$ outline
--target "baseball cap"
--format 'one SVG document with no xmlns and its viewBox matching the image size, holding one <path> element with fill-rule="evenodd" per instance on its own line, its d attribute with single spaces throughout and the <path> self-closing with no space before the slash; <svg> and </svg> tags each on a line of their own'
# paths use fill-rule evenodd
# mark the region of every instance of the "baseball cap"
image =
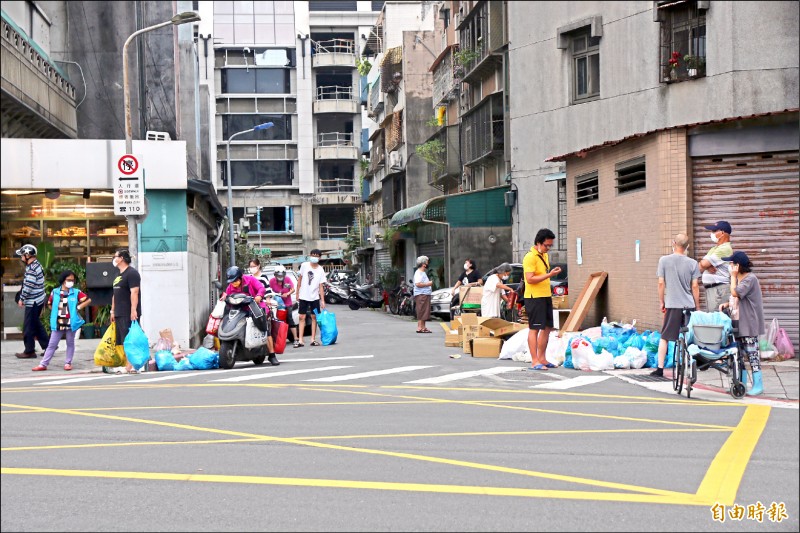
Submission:
<svg viewBox="0 0 800 533">
<path fill-rule="evenodd" d="M 730 224 L 726 221 L 719 221 L 712 225 L 708 225 L 704 228 L 711 231 L 716 231 L 720 230 L 730 235 L 732 232 L 732 228 Z"/>
<path fill-rule="evenodd" d="M 740 265 L 749 266 L 751 263 L 746 253 L 742 251 L 736 251 L 730 256 L 721 258 L 723 261 L 727 261 L 736 264 Z"/>
</svg>

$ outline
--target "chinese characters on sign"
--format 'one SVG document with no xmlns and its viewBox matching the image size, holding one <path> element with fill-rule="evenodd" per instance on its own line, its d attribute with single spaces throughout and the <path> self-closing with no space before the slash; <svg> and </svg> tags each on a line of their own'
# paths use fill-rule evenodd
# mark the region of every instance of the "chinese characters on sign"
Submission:
<svg viewBox="0 0 800 533">
<path fill-rule="evenodd" d="M 115 177 L 113 193 L 114 195 L 114 209 L 115 215 L 130 216 L 141 215 L 145 215 L 145 194 L 142 176 L 142 171 L 136 157 L 129 154 L 125 154 L 118 160 L 117 167 L 118 172 Z"/>
<path fill-rule="evenodd" d="M 756 521 L 762 523 L 766 517 L 770 522 L 779 522 L 789 518 L 784 502 L 778 503 L 772 502 L 769 508 L 766 507 L 759 501 L 754 504 L 744 506 L 736 504 L 729 506 L 726 517 L 726 506 L 718 503 L 711 507 L 712 519 L 723 524 L 727 518 L 734 521 L 740 521 L 744 519 Z"/>
</svg>

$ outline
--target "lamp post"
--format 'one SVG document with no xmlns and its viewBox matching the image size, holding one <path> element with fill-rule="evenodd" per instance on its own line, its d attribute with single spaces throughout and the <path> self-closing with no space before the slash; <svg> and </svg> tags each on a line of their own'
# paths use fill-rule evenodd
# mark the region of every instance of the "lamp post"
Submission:
<svg viewBox="0 0 800 533">
<path fill-rule="evenodd" d="M 173 25 L 179 25 L 199 21 L 200 17 L 197 13 L 189 11 L 177 14 L 169 20 L 152 26 L 146 27 L 135 32 L 128 37 L 123 46 L 123 86 L 124 94 L 126 155 L 132 153 L 132 129 L 128 67 L 128 47 L 135 37 L 144 33 L 168 26 Z M 129 251 L 135 264 L 138 253 L 138 237 L 137 233 L 136 222 L 133 216 L 127 216 L 129 244 Z"/>
<path fill-rule="evenodd" d="M 229 266 L 235 266 L 235 254 L 234 237 L 233 220 L 232 197 L 231 186 L 232 178 L 230 152 L 230 142 L 236 137 L 240 135 L 260 130 L 267 130 L 275 125 L 271 122 L 267 122 L 250 129 L 237 132 L 230 136 L 226 144 L 226 155 L 227 203 L 227 215 L 229 223 L 229 234 L 230 262 Z"/>
</svg>

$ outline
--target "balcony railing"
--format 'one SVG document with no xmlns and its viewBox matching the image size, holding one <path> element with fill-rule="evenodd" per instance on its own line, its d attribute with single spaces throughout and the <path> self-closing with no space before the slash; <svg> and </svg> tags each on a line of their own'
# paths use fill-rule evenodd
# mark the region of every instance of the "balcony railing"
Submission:
<svg viewBox="0 0 800 533">
<path fill-rule="evenodd" d="M 439 161 L 435 164 L 429 163 L 429 184 L 434 186 L 445 183 L 449 181 L 455 181 L 460 174 L 461 170 L 459 159 L 459 134 L 457 125 L 448 126 L 436 134 L 431 140 L 438 140 L 445 150 L 440 154 Z"/>
<path fill-rule="evenodd" d="M 499 155 L 504 149 L 504 123 L 502 101 L 503 93 L 494 93 L 473 109 L 468 112 L 462 119 L 463 142 L 462 146 L 463 154 L 463 160 L 465 165 L 477 164 L 485 158 Z"/>
<path fill-rule="evenodd" d="M 321 240 L 325 240 L 344 239 L 346 238 L 352 226 L 339 226 L 324 224 L 319 225 L 320 237 Z"/>
<path fill-rule="evenodd" d="M 482 2 L 469 12 L 464 22 L 460 27 L 460 50 L 457 57 L 461 59 L 460 64 L 464 74 L 462 81 L 467 82 L 475 81 L 492 72 L 495 68 L 495 62 L 499 60 L 497 52 L 505 43 L 503 2 Z"/>
<path fill-rule="evenodd" d="M 351 67 L 355 68 L 355 44 L 353 40 L 349 39 L 333 39 L 324 41 L 312 41 L 312 67 L 323 67 L 338 66 Z"/>
<path fill-rule="evenodd" d="M 322 86 L 317 88 L 316 98 L 313 104 L 313 111 L 316 113 L 356 113 L 360 111 L 360 106 L 354 92 L 353 87 L 345 86 Z"/>
<path fill-rule="evenodd" d="M 434 108 L 444 102 L 448 102 L 455 98 L 457 86 L 454 70 L 455 65 L 453 57 L 454 52 L 458 52 L 458 45 L 456 44 L 448 48 L 444 55 L 434 69 L 433 74 L 433 89 L 432 98 Z"/>
<path fill-rule="evenodd" d="M 351 193 L 355 192 L 355 183 L 353 178 L 320 178 L 318 192 L 323 193 Z"/>
<path fill-rule="evenodd" d="M 353 133 L 333 132 L 328 133 L 319 133 L 315 150 L 315 160 L 341 159 L 354 160 L 358 159 L 358 150 L 354 143 L 354 138 Z"/>
<path fill-rule="evenodd" d="M 318 138 L 317 147 L 334 147 L 343 146 L 350 147 L 354 146 L 353 141 L 353 133 L 331 132 L 329 133 L 319 133 Z"/>
<path fill-rule="evenodd" d="M 353 100 L 353 88 L 349 86 L 321 86 L 317 88 L 316 100 Z"/>
</svg>

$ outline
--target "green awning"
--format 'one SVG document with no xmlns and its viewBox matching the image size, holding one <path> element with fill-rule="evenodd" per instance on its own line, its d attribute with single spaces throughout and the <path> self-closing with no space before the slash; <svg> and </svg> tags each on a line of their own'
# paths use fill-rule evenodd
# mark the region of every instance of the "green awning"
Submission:
<svg viewBox="0 0 800 533">
<path fill-rule="evenodd" d="M 425 201 L 416 205 L 400 210 L 393 215 L 390 221 L 390 226 L 401 226 L 416 221 L 438 221 L 442 222 L 446 221 L 445 206 L 445 196 L 440 196 Z"/>
</svg>

